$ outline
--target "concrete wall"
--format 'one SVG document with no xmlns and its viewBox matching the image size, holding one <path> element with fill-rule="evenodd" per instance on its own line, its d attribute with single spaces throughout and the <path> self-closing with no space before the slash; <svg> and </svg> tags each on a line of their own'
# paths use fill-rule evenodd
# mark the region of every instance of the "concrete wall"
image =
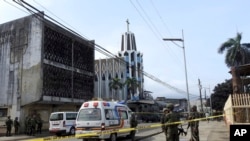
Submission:
<svg viewBox="0 0 250 141">
<path fill-rule="evenodd" d="M 20 106 L 25 104 L 34 102 L 40 99 L 41 95 L 41 80 L 40 76 L 41 72 L 41 54 L 42 32 L 42 22 L 33 16 L 29 16 L 24 18 L 19 19 L 0 25 L 0 79 L 0 108 L 7 108 L 7 115 L 11 115 L 13 117 L 20 117 Z M 0 119 L 0 125 L 4 123 L 6 117 L 2 116 Z"/>
<path fill-rule="evenodd" d="M 0 25 L 1 35 L 2 38 L 9 38 L 8 40 L 5 39 L 0 45 L 1 49 L 1 53 L 0 60 L 1 64 L 0 77 L 5 79 L 0 79 L 0 93 L 1 101 L 0 105 L 4 106 L 5 105 L 11 106 L 17 103 L 16 98 L 19 98 L 21 96 L 22 101 L 21 104 L 22 105 L 36 101 L 40 98 L 41 94 L 40 92 L 41 88 L 40 84 L 41 82 L 40 73 L 41 75 L 41 54 L 42 32 L 42 24 L 40 20 L 31 16 L 14 21 L 4 24 Z M 6 37 L 6 32 L 9 33 Z"/>
<path fill-rule="evenodd" d="M 28 37 L 28 41 L 25 49 L 23 53 L 23 60 L 21 75 L 22 86 L 21 93 L 21 104 L 22 106 L 28 104 L 32 102 L 35 102 L 39 100 L 42 94 L 41 93 L 42 87 L 41 70 L 42 72 L 41 63 L 42 41 L 43 29 L 43 25 L 42 21 L 34 17 L 29 17 L 31 18 L 30 25 L 26 25 L 29 27 Z"/>
</svg>

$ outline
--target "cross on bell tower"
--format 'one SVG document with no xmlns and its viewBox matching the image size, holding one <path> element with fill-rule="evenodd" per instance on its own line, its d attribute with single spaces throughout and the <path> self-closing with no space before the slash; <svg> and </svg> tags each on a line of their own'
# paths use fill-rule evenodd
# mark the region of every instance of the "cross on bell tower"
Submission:
<svg viewBox="0 0 250 141">
<path fill-rule="evenodd" d="M 129 32 L 129 24 L 130 24 L 128 19 L 126 20 L 127 24 L 127 32 Z"/>
</svg>

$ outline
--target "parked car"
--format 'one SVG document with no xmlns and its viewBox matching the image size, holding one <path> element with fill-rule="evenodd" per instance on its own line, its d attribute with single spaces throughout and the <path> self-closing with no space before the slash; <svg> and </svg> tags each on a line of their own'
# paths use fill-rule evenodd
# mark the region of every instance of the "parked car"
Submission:
<svg viewBox="0 0 250 141">
<path fill-rule="evenodd" d="M 78 112 L 52 112 L 49 119 L 49 132 L 57 135 L 68 134 L 74 135 L 75 133 L 75 122 L 77 115 Z"/>
</svg>

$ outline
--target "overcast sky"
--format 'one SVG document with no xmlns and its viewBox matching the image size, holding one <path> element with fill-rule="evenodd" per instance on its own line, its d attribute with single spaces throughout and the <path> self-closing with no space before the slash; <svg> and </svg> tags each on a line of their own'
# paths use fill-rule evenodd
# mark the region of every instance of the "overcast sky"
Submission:
<svg viewBox="0 0 250 141">
<path fill-rule="evenodd" d="M 248 16 L 250 1 L 246 0 L 211 0 L 207 1 L 191 0 L 188 1 L 178 0 L 85 0 L 27 0 L 27 2 L 64 24 L 88 39 L 93 40 L 98 44 L 116 55 L 121 47 L 121 35 L 127 31 L 126 21 L 128 18 L 130 23 L 129 28 L 135 35 L 137 46 L 137 50 L 143 53 L 144 64 L 144 71 L 154 76 L 164 82 L 176 88 L 186 91 L 186 87 L 184 61 L 183 49 L 170 42 L 163 41 L 162 38 L 182 38 L 182 31 L 183 29 L 186 55 L 188 83 L 190 96 L 190 100 L 198 99 L 199 95 L 198 79 L 200 79 L 202 87 L 210 88 L 211 94 L 215 86 L 219 83 L 231 78 L 229 71 L 225 64 L 225 54 L 218 54 L 217 50 L 221 44 L 231 38 L 235 37 L 237 32 L 242 33 L 242 43 L 250 43 L 250 20 Z M 0 0 L 0 24 L 29 15 L 27 11 L 11 0 Z M 152 92 L 153 97 L 163 96 L 167 98 L 187 98 L 187 94 L 178 92 L 152 80 L 145 76 L 145 89 Z M 107 57 L 96 52 L 96 59 L 107 58 Z M 175 42 L 181 47 L 183 42 Z M 206 93 L 209 97 L 209 89 L 206 89 Z M 204 88 L 202 92 L 204 98 Z"/>
</svg>

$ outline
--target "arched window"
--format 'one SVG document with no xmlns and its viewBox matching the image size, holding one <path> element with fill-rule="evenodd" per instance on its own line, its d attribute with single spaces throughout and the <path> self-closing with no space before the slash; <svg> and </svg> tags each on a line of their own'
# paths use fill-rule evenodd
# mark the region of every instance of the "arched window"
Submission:
<svg viewBox="0 0 250 141">
<path fill-rule="evenodd" d="M 98 81 L 98 77 L 99 76 L 95 75 L 95 81 Z"/>
<path fill-rule="evenodd" d="M 102 78 L 102 80 L 105 80 L 105 75 L 103 73 Z"/>
<path fill-rule="evenodd" d="M 111 80 L 112 78 L 110 72 L 109 75 L 108 79 Z"/>
</svg>

